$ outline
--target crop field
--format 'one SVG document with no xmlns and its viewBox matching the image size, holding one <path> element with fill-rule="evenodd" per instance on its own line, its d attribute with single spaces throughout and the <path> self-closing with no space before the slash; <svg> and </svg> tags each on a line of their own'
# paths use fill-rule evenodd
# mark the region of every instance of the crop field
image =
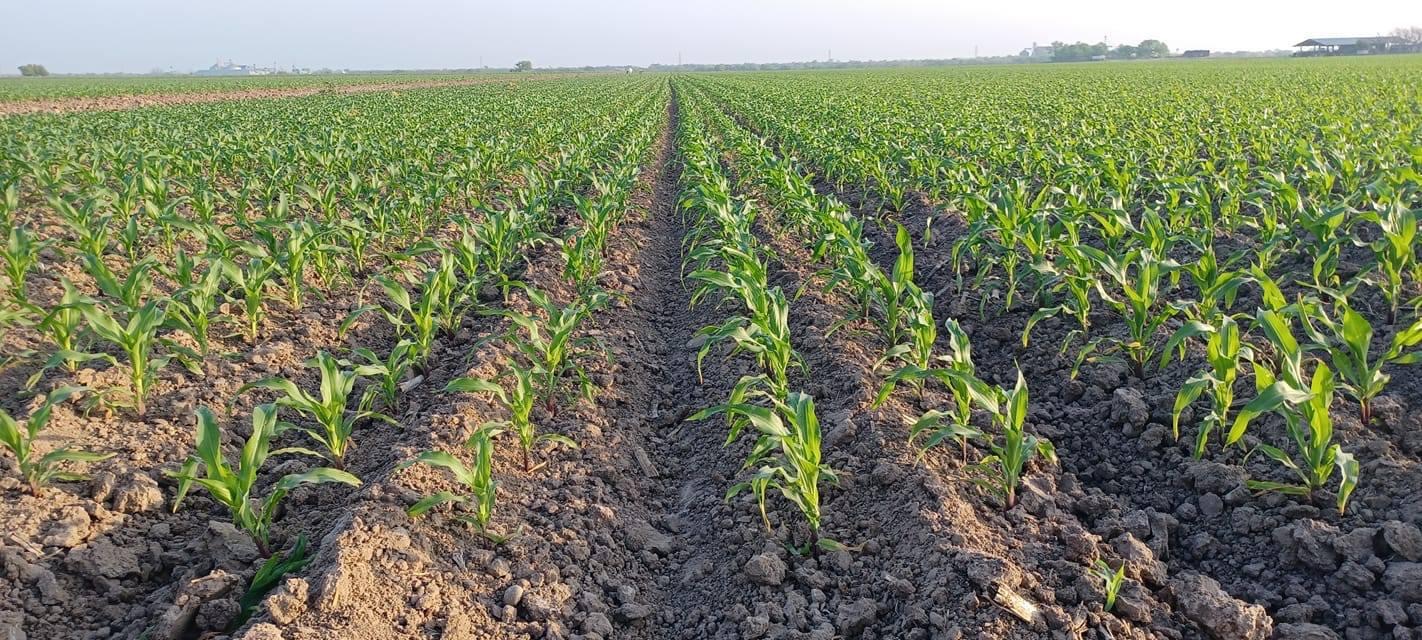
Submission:
<svg viewBox="0 0 1422 640">
<path fill-rule="evenodd" d="M 139 77 L 80 76 L 32 78 L 6 78 L 0 81 L 0 102 L 9 102 L 69 98 L 96 98 L 132 95 L 166 95 L 190 93 L 225 92 L 261 89 L 277 90 L 316 87 L 350 87 L 371 84 L 384 84 L 458 80 L 481 77 L 473 74 L 443 73 L 362 73 L 343 75 L 281 75 L 210 77 L 179 76 Z"/>
<path fill-rule="evenodd" d="M 392 91 L 493 82 L 509 82 L 530 78 L 551 78 L 558 74 L 452 73 L 375 73 L 343 75 L 283 75 L 216 77 L 173 76 L 169 77 L 84 77 L 0 78 L 0 116 L 41 113 L 64 113 L 88 111 L 128 109 L 147 106 L 178 105 L 225 100 L 308 96 L 319 93 L 354 93 L 380 91 Z"/>
<path fill-rule="evenodd" d="M 1422 639 L 1422 272 L 1417 235 L 1422 199 L 1422 56 L 1366 59 L 1167 62 L 858 71 L 579 76 L 325 92 L 0 117 L 0 638 L 284 639 L 501 638 L 1021 638 Z"/>
</svg>

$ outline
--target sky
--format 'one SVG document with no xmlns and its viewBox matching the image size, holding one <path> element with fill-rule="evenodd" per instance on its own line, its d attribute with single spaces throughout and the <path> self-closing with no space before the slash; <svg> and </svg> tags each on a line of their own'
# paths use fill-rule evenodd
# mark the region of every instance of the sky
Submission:
<svg viewBox="0 0 1422 640">
<path fill-rule="evenodd" d="M 1172 49 L 1255 50 L 1286 48 L 1307 37 L 1378 35 L 1400 26 L 1422 25 L 1422 0 L 1180 0 L 1160 3 L 1149 0 L 976 0 L 968 3 L 945 0 L 600 0 L 504 0 L 497 2 L 428 0 L 12 0 L 0 13 L 0 73 L 14 73 L 18 64 L 39 63 L 56 73 L 103 72 L 145 72 L 157 68 L 185 71 L 206 67 L 219 59 L 264 66 L 369 69 L 505 67 L 526 58 L 539 67 L 692 63 L 775 62 L 817 60 L 949 58 L 1014 54 L 1035 42 L 1071 41 L 1134 43 L 1147 38 L 1163 39 Z"/>
</svg>

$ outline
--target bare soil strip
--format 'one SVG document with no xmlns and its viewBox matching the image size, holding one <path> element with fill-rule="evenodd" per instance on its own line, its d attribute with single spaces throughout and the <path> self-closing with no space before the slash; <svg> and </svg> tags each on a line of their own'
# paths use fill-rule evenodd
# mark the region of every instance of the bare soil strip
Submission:
<svg viewBox="0 0 1422 640">
<path fill-rule="evenodd" d="M 11 102 L 0 102 L 0 117 L 43 113 L 58 114 L 97 111 L 114 111 L 159 106 L 171 106 L 226 101 L 304 97 L 322 93 L 351 94 L 471 85 L 510 80 L 504 76 L 441 81 L 402 82 L 292 88 L 275 88 L 164 94 L 142 94 L 76 98 L 67 98 Z"/>
<path fill-rule="evenodd" d="M 683 240 L 687 232 L 677 208 L 681 168 L 673 137 L 680 117 L 673 94 L 646 220 L 626 234 L 633 289 L 630 308 L 611 323 L 624 323 L 625 332 L 610 345 L 627 367 L 618 380 L 630 397 L 617 430 L 630 438 L 622 452 L 638 460 L 648 514 L 631 513 L 624 523 L 628 548 L 637 553 L 650 571 L 634 570 L 633 575 L 613 578 L 626 582 L 611 593 L 619 601 L 629 585 L 642 593 L 630 603 L 623 602 L 611 612 L 615 623 L 628 626 L 609 637 L 649 638 L 712 637 L 719 614 L 747 596 L 750 586 L 732 579 L 738 566 L 737 550 L 746 546 L 735 528 L 727 524 L 736 517 L 722 497 L 738 467 L 733 455 L 723 448 L 724 432 L 719 421 L 684 423 L 688 414 L 722 400 L 742 372 L 736 362 L 709 356 L 701 381 L 693 369 L 697 344 L 692 337 L 698 329 L 721 319 L 723 312 L 710 303 L 691 307 L 689 290 L 681 279 Z M 650 610 L 636 610 L 638 600 L 646 603 Z M 635 617 L 650 612 L 641 625 Z M 597 631 L 586 622 L 582 631 Z"/>
</svg>

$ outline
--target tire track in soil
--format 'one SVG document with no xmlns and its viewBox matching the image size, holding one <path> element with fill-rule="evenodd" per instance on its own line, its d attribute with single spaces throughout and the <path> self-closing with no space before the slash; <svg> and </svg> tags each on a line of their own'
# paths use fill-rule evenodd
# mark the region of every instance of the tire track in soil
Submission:
<svg viewBox="0 0 1422 640">
<path fill-rule="evenodd" d="M 672 553 L 651 578 L 643 577 L 642 588 L 655 613 L 641 625 L 619 630 L 614 637 L 641 638 L 712 637 L 718 613 L 747 598 L 753 589 L 728 574 L 739 571 L 735 550 L 745 546 L 735 527 L 725 525 L 729 509 L 722 497 L 737 468 L 734 456 L 723 448 L 724 433 L 718 421 L 684 422 L 693 412 L 722 400 L 735 379 L 745 371 L 730 369 L 739 363 L 708 356 L 702 381 L 696 377 L 693 335 L 699 328 L 725 318 L 711 303 L 690 306 L 691 291 L 682 277 L 683 243 L 688 229 L 678 210 L 682 165 L 674 143 L 679 121 L 678 98 L 673 87 L 647 218 L 625 238 L 634 249 L 630 260 L 635 267 L 634 292 L 623 318 L 630 344 L 614 345 L 614 351 L 625 355 L 630 375 L 617 382 L 631 396 L 619 424 L 637 423 L 645 447 L 632 450 L 646 477 L 651 504 L 660 509 L 643 515 L 675 534 Z M 717 586 L 710 590 L 695 588 L 710 582 Z"/>
</svg>

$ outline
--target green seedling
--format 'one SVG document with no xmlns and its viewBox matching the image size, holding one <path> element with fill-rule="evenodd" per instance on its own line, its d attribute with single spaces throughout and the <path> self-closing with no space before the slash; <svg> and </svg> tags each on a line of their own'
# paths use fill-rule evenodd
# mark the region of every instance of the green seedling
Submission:
<svg viewBox="0 0 1422 640">
<path fill-rule="evenodd" d="M 368 418 L 394 424 L 394 420 L 384 414 L 362 408 L 368 403 L 363 401 L 352 403 L 354 385 L 360 374 L 353 370 L 345 369 L 339 360 L 323 351 L 306 363 L 307 367 L 318 369 L 321 378 L 319 396 L 309 394 L 292 381 L 282 378 L 268 378 L 249 383 L 238 390 L 239 394 L 251 389 L 267 389 L 280 393 L 276 405 L 293 409 L 316 423 L 315 427 L 283 423 L 281 430 L 296 429 L 306 434 L 324 447 L 325 452 L 317 454 L 331 462 L 337 469 L 344 469 L 345 458 L 352 444 L 352 435 L 356 424 Z"/>
<path fill-rule="evenodd" d="M 535 446 L 541 444 L 555 445 L 559 444 L 576 449 L 577 443 L 565 435 L 554 433 L 540 434 L 532 420 L 532 413 L 538 398 L 535 383 L 536 371 L 515 364 L 508 367 L 514 382 L 507 391 L 499 383 L 470 377 L 462 377 L 451 381 L 446 387 L 446 392 L 486 393 L 498 400 L 509 412 L 508 420 L 490 422 L 484 427 L 511 431 L 517 436 L 521 449 L 523 470 L 531 473 L 547 463 L 532 464 L 532 451 Z"/>
<path fill-rule="evenodd" d="M 1001 441 L 994 437 L 987 446 L 992 453 L 979 461 L 974 467 L 979 473 L 978 484 L 1001 496 L 1007 509 L 1013 508 L 1017 503 L 1017 495 L 1026 463 L 1039 454 L 1053 463 L 1056 459 L 1055 450 L 1050 441 L 1026 432 L 1025 423 L 1028 411 L 1028 390 L 1024 377 L 1019 369 L 1016 384 L 1011 391 L 996 390 L 998 411 L 992 412 L 993 423 L 1002 431 Z"/>
<path fill-rule="evenodd" d="M 179 485 L 172 509 L 176 512 L 194 483 L 206 489 L 215 501 L 228 509 L 234 525 L 251 535 L 264 556 L 271 556 L 269 547 L 272 522 L 279 504 L 291 490 L 304 485 L 335 483 L 360 486 L 359 478 L 343 471 L 324 467 L 285 476 L 276 481 L 264 498 L 254 494 L 259 478 L 260 469 L 271 455 L 294 454 L 319 455 L 309 450 L 298 448 L 270 449 L 270 442 L 278 430 L 277 411 L 275 405 L 260 405 L 253 410 L 252 431 L 235 462 L 230 462 L 222 452 L 222 434 L 215 415 L 204 406 L 197 410 L 196 451 L 173 476 L 178 479 Z"/>
<path fill-rule="evenodd" d="M 1103 609 L 1108 612 L 1112 611 L 1125 578 L 1125 564 L 1124 560 L 1114 571 L 1104 560 L 1097 558 L 1091 571 L 1093 575 L 1102 581 L 1105 592 L 1105 599 Z"/>
<path fill-rule="evenodd" d="M 39 497 L 43 488 L 55 481 L 74 481 L 86 479 L 83 475 L 63 470 L 62 463 L 71 462 L 86 463 L 100 461 L 112 457 L 113 453 L 103 454 L 63 447 L 38 456 L 32 447 L 42 431 L 47 427 L 55 405 L 63 403 L 72 396 L 87 390 L 80 387 L 62 387 L 48 393 L 41 405 L 21 423 L 0 408 L 0 442 L 15 456 L 21 477 L 27 485 L 32 495 Z"/>
<path fill-rule="evenodd" d="M 1373 327 L 1365 318 L 1341 300 L 1335 306 L 1335 312 L 1342 317 L 1336 320 L 1318 304 L 1305 301 L 1299 307 L 1304 329 L 1312 343 L 1308 348 L 1326 353 L 1333 368 L 1338 373 L 1338 386 L 1360 405 L 1360 420 L 1366 425 L 1372 420 L 1372 400 L 1384 390 L 1391 377 L 1383 368 L 1390 366 L 1414 364 L 1422 360 L 1422 351 L 1416 348 L 1422 344 L 1422 318 L 1396 332 L 1384 352 L 1376 357 L 1370 355 L 1371 344 L 1374 333 Z"/>
<path fill-rule="evenodd" d="M 482 536 L 496 544 L 502 544 L 513 536 L 496 534 L 489 527 L 495 505 L 497 484 L 492 477 L 493 438 L 500 433 L 499 429 L 491 427 L 481 427 L 465 442 L 465 447 L 473 452 L 474 464 L 472 469 L 456 457 L 442 451 L 427 451 L 420 454 L 416 460 L 406 463 L 402 467 L 419 463 L 447 469 L 465 490 L 467 495 L 444 491 L 425 497 L 407 509 L 408 515 L 413 518 L 421 517 L 436 506 L 447 503 L 467 504 L 473 502 L 472 514 L 454 516 L 458 520 L 474 526 Z"/>
<path fill-rule="evenodd" d="M 1204 393 L 1210 399 L 1210 411 L 1200 422 L 1194 448 L 1194 457 L 1201 459 L 1213 431 L 1226 428 L 1234 402 L 1235 393 L 1234 388 L 1240 373 L 1253 359 L 1253 350 L 1241 342 L 1241 333 L 1237 323 L 1230 316 L 1222 316 L 1217 326 L 1198 320 L 1189 321 L 1171 337 L 1164 350 L 1161 365 L 1163 369 L 1172 352 L 1178 349 L 1183 351 L 1187 339 L 1205 337 L 1205 358 L 1210 369 L 1187 380 L 1177 394 L 1172 411 L 1172 427 L 1174 435 L 1178 439 L 1180 418 L 1185 408 Z"/>
<path fill-rule="evenodd" d="M 810 531 L 809 539 L 798 551 L 815 555 L 820 550 L 834 551 L 846 548 L 843 544 L 821 536 L 820 486 L 822 482 L 837 483 L 837 477 L 832 469 L 821 461 L 821 433 L 812 397 L 799 392 L 791 392 L 785 400 L 764 396 L 771 406 L 767 407 L 748 403 L 724 404 L 708 408 L 691 416 L 689 420 L 700 420 L 724 413 L 732 418 L 732 427 L 726 442 L 730 445 L 748 430 L 755 432 L 755 444 L 742 469 L 754 470 L 750 479 L 732 486 L 726 496 L 727 501 L 748 490 L 756 497 L 766 529 L 771 527 L 767 511 L 767 496 L 770 489 L 776 489 L 802 513 Z"/>
</svg>

